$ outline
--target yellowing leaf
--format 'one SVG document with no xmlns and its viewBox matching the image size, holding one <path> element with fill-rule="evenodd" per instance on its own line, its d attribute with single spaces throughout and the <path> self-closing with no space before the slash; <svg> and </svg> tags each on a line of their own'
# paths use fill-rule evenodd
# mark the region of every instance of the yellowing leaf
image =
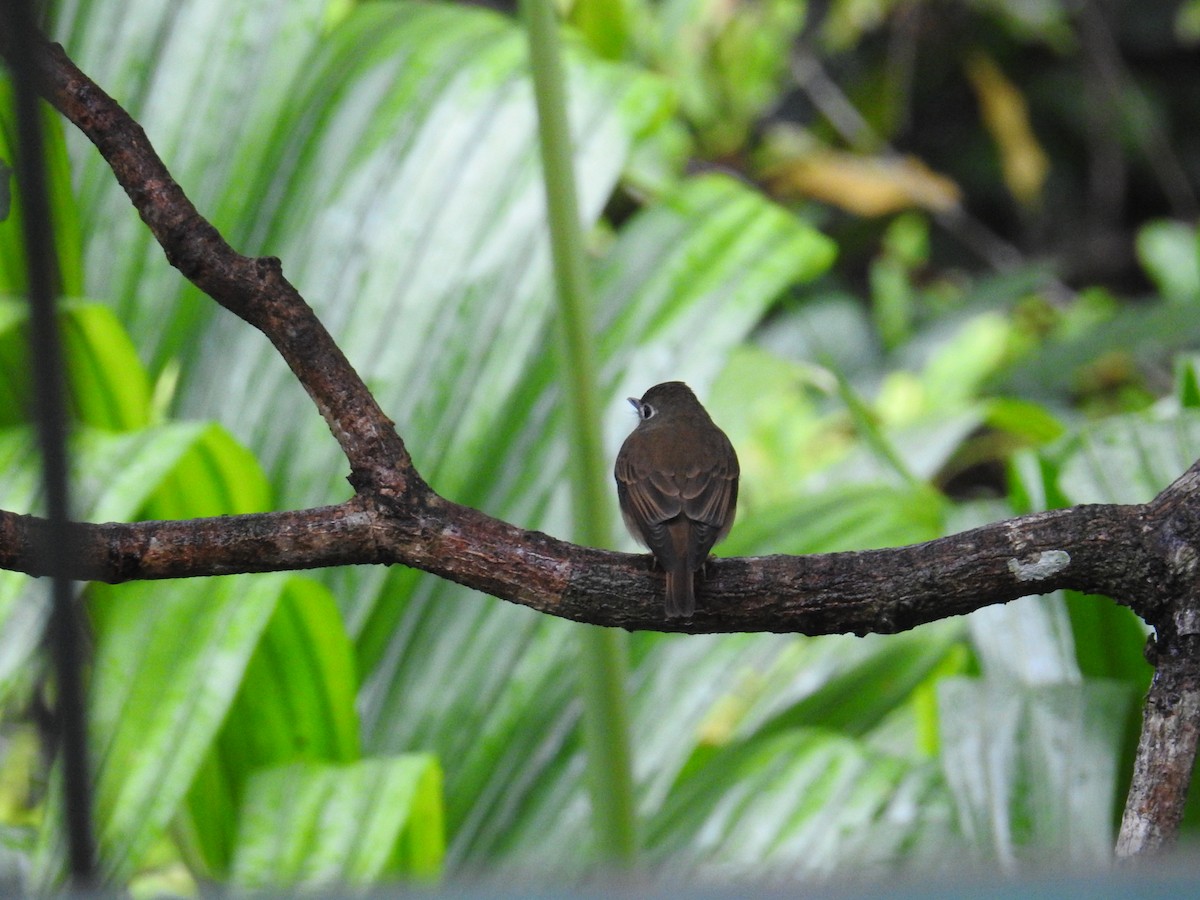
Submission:
<svg viewBox="0 0 1200 900">
<path fill-rule="evenodd" d="M 1018 89 L 988 56 L 978 53 L 970 57 L 966 64 L 966 71 L 978 98 L 984 123 L 996 144 L 1000 155 L 1004 180 L 1011 194 L 1023 205 L 1037 204 L 1049 169 L 1049 162 L 1032 129 L 1025 99 Z"/>
<path fill-rule="evenodd" d="M 784 195 L 807 197 L 838 206 L 860 216 L 881 216 L 916 207 L 936 211 L 946 211 L 958 205 L 962 194 L 954 181 L 930 169 L 916 157 L 865 157 L 831 151 L 819 151 L 812 154 L 794 158 L 775 167 L 770 174 L 773 188 Z"/>
</svg>

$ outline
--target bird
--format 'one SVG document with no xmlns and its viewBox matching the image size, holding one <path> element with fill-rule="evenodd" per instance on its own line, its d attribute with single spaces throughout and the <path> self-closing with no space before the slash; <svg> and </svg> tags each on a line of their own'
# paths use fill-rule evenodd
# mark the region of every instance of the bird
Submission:
<svg viewBox="0 0 1200 900">
<path fill-rule="evenodd" d="M 695 610 L 694 573 L 704 565 L 713 546 L 727 536 L 734 522 L 740 470 L 736 452 L 726 434 L 715 424 L 692 390 L 684 382 L 674 381 L 654 385 L 640 398 L 627 398 L 639 415 L 639 423 L 626 439 L 617 455 L 614 472 L 619 502 L 626 527 L 635 540 L 648 548 L 666 575 L 665 614 L 668 618 L 691 617 Z"/>
</svg>

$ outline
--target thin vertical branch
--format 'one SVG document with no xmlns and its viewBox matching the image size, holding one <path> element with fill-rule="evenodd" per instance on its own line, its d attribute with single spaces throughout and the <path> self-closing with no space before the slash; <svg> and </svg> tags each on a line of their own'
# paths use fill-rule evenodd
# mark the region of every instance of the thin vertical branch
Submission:
<svg viewBox="0 0 1200 900">
<path fill-rule="evenodd" d="M 1175 844 L 1186 805 L 1200 737 L 1200 641 L 1196 634 L 1180 635 L 1160 629 L 1156 650 L 1156 672 L 1145 704 L 1142 729 L 1135 759 L 1133 776 L 1116 845 L 1116 855 L 1120 860 L 1153 859 Z"/>
<path fill-rule="evenodd" d="M 23 215 L 30 304 L 30 336 L 36 418 L 42 460 L 47 512 L 46 539 L 38 550 L 51 574 L 52 607 L 48 632 L 56 678 L 54 725 L 64 780 L 64 808 L 71 879 L 78 888 L 94 884 L 95 868 L 82 670 L 82 643 L 72 582 L 65 573 L 74 556 L 67 481 L 67 425 L 63 360 L 55 312 L 57 269 L 45 167 L 34 51 L 41 43 L 34 26 L 34 12 L 31 0 L 13 0 L 3 5 L 6 12 L 5 28 L 12 37 L 10 57 L 18 128 L 16 180 Z"/>
</svg>

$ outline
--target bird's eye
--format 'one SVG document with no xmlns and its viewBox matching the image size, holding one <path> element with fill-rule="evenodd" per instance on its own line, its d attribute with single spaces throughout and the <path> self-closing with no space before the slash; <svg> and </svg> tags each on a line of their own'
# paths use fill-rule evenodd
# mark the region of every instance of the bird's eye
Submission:
<svg viewBox="0 0 1200 900">
<path fill-rule="evenodd" d="M 644 420 L 651 418 L 656 412 L 654 408 L 649 404 L 644 402 L 639 405 L 639 411 L 640 417 Z"/>
</svg>

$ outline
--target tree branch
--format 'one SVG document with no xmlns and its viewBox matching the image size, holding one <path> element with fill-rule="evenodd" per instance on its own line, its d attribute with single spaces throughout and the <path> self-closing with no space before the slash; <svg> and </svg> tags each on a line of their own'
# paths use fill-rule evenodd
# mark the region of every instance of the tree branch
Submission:
<svg viewBox="0 0 1200 900">
<path fill-rule="evenodd" d="M 403 564 L 552 615 L 612 627 L 690 632 L 892 633 L 1026 595 L 1066 588 L 1118 597 L 1142 616 L 1154 620 L 1159 600 L 1181 576 L 1171 555 L 1179 549 L 1154 538 L 1174 526 L 1157 507 L 1091 505 L 1024 516 L 922 544 L 883 550 L 713 560 L 698 585 L 698 612 L 689 620 L 663 618 L 663 574 L 652 570 L 650 557 L 581 547 L 506 523 L 429 493 L 380 502 L 365 493 L 336 507 L 183 521 L 78 526 L 84 552 L 72 574 L 82 580 L 121 581 L 299 569 L 349 564 Z M 0 567 L 43 575 L 31 551 L 45 523 L 37 518 L 0 512 Z M 1200 547 L 1200 532 L 1187 537 Z"/>
<path fill-rule="evenodd" d="M 356 488 L 398 492 L 426 489 L 392 424 L 309 305 L 283 275 L 279 259 L 271 257 L 250 258 L 237 253 L 191 203 L 154 150 L 140 124 L 71 62 L 60 45 L 44 42 L 38 55 L 43 96 L 94 143 L 173 266 L 215 301 L 261 331 L 271 341 L 313 399 L 351 465 L 350 481 Z"/>
<path fill-rule="evenodd" d="M 1147 651 L 1156 670 L 1146 702 L 1132 780 L 1116 845 L 1116 856 L 1124 859 L 1153 856 L 1174 845 L 1183 817 L 1200 736 L 1200 592 L 1197 585 L 1199 556 L 1195 541 L 1200 508 L 1196 492 L 1200 485 L 1200 463 L 1195 464 L 1152 503 L 1152 517 L 1162 517 L 1158 541 L 1169 558 L 1171 577 L 1160 599 L 1162 604 L 1154 618 L 1144 616 L 1155 628 L 1155 636 Z"/>
</svg>

